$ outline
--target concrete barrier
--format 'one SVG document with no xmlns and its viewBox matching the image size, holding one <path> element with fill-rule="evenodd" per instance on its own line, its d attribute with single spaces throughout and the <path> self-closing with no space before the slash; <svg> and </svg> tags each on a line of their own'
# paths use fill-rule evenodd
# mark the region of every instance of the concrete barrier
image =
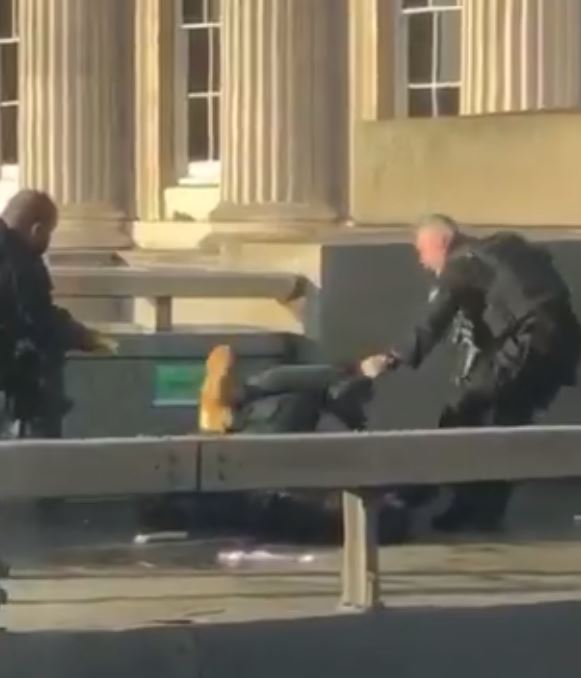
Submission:
<svg viewBox="0 0 581 678">
<path fill-rule="evenodd" d="M 485 608 L 430 608 L 394 609 L 367 616 L 344 616 L 231 624 L 204 624 L 183 628 L 161 627 L 112 631 L 0 634 L 1 675 L 7 678 L 26 676 L 92 678 L 96 676 L 154 678 L 271 678 L 321 678 L 325 677 L 406 678 L 448 678 L 468 676 L 472 678 L 578 678 L 581 661 L 579 630 L 581 623 L 581 603 L 573 602 L 530 605 L 509 605 Z"/>
</svg>

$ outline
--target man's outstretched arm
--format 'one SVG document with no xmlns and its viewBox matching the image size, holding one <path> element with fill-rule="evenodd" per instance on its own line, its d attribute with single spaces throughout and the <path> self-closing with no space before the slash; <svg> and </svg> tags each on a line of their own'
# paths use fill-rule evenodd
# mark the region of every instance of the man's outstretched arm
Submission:
<svg viewBox="0 0 581 678">
<path fill-rule="evenodd" d="M 385 353 L 368 357 L 361 364 L 361 370 L 364 375 L 371 378 L 376 378 L 385 371 L 396 367 L 401 364 L 414 368 L 419 367 L 443 337 L 450 326 L 460 307 L 460 294 L 456 287 L 442 280 L 431 292 L 425 313 L 422 319 L 414 328 L 407 339 L 402 344 L 391 349 Z"/>
<path fill-rule="evenodd" d="M 86 326 L 75 318 L 69 311 L 56 305 L 53 300 L 52 291 L 53 287 L 49 272 L 43 261 L 39 259 L 39 263 L 35 271 L 34 286 L 35 293 L 27 315 L 31 323 L 29 330 L 32 334 L 31 338 L 40 346 L 51 347 L 59 352 L 79 351 L 92 353 L 97 352 L 110 353 L 116 351 L 116 341 Z"/>
<path fill-rule="evenodd" d="M 115 353 L 117 349 L 117 341 L 85 325 L 74 318 L 70 312 L 52 304 L 47 320 L 51 335 L 56 340 L 63 351 L 79 351 L 89 353 Z"/>
</svg>

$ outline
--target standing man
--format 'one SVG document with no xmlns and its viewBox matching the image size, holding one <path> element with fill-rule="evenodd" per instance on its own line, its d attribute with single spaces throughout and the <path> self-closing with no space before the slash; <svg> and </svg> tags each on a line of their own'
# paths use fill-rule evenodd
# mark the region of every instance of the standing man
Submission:
<svg viewBox="0 0 581 678">
<path fill-rule="evenodd" d="M 58 220 L 57 206 L 48 195 L 39 191 L 23 190 L 11 199 L 0 217 L 0 389 L 5 399 L 5 419 L 19 426 L 19 436 L 53 438 L 60 437 L 63 417 L 69 407 L 63 389 L 63 371 L 65 354 L 69 351 L 78 350 L 88 352 L 111 352 L 115 350 L 115 342 L 75 321 L 67 311 L 55 306 L 52 299 L 52 284 L 43 257 L 48 248 Z"/>
<path fill-rule="evenodd" d="M 457 382 L 457 393 L 444 409 L 439 422 L 439 427 L 513 426 L 530 424 L 536 413 L 546 409 L 564 385 L 574 385 L 580 348 L 580 328 L 571 307 L 569 291 L 545 250 L 528 242 L 516 234 L 502 233 L 483 239 L 470 238 L 463 234 L 453 220 L 443 215 L 430 215 L 418 225 L 415 244 L 421 264 L 435 275 L 436 281 L 429 297 L 427 311 L 406 342 L 384 354 L 368 357 L 360 366 L 365 375 L 374 378 L 386 370 L 401 365 L 417 368 L 452 327 L 456 328 L 456 341 L 466 348 L 465 360 Z M 512 487 L 505 482 L 480 482 L 456 486 L 451 507 L 433 521 L 435 529 L 452 532 L 464 529 L 493 530 L 500 528 Z"/>
</svg>

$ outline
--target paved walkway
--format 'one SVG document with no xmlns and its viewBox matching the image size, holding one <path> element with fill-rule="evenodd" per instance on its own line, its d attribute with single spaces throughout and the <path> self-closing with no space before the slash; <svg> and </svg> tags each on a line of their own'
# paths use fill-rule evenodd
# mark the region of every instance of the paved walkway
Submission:
<svg viewBox="0 0 581 678">
<path fill-rule="evenodd" d="M 10 630 L 123 629 L 162 624 L 210 624 L 245 620 L 282 619 L 336 615 L 339 596 L 340 553 L 338 549 L 270 549 L 271 557 L 232 565 L 233 554 L 257 548 L 241 540 L 209 539 L 134 546 L 136 516 L 134 504 L 113 504 L 72 506 L 51 521 L 38 521 L 45 513 L 30 507 L 0 509 L 0 554 L 13 564 L 13 576 L 6 584 L 11 603 L 0 611 L 0 624 Z M 579 507 L 578 486 L 558 485 L 540 502 L 538 494 L 522 493 L 514 503 L 511 537 L 494 543 L 465 540 L 429 544 L 430 536 L 423 535 L 419 544 L 383 549 L 381 556 L 383 594 L 387 607 L 472 607 L 581 600 L 581 532 L 572 520 Z M 533 522 L 537 531 L 534 537 L 526 525 Z"/>
<path fill-rule="evenodd" d="M 275 551 L 283 560 L 219 568 L 208 567 L 221 551 L 237 551 L 239 544 L 202 543 L 140 548 L 121 547 L 64 549 L 52 554 L 45 565 L 17 568 L 7 587 L 12 602 L 1 612 L 2 622 L 10 631 L 122 629 L 165 624 L 183 625 L 251 620 L 325 616 L 336 614 L 339 588 L 339 554 L 334 550 L 303 551 L 304 564 L 284 559 L 284 551 Z M 467 607 L 581 600 L 581 542 L 495 543 L 465 543 L 385 548 L 382 553 L 383 592 L 388 607 Z"/>
<path fill-rule="evenodd" d="M 66 526 L 39 524 L 30 508 L 10 517 L 0 510 L 0 552 L 14 564 L 14 575 L 7 585 L 12 601 L 0 611 L 0 624 L 8 631 L 0 634 L 0 678 L 20 676 L 138 678 L 282 678 L 361 677 L 434 678 L 578 678 L 581 661 L 581 540 L 575 528 L 550 541 L 520 537 L 507 542 L 426 543 L 382 549 L 384 613 L 355 615 L 337 613 L 340 562 L 338 549 L 267 550 L 270 559 L 225 566 L 223 557 L 252 549 L 251 544 L 217 539 L 133 546 L 134 526 L 130 510 L 113 506 L 87 512 L 79 509 Z M 571 526 L 569 509 L 559 524 Z"/>
</svg>

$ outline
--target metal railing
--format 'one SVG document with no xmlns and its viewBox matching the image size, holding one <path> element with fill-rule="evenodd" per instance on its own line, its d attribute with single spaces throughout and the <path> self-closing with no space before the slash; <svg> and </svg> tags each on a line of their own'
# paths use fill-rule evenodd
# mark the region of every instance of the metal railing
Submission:
<svg viewBox="0 0 581 678">
<path fill-rule="evenodd" d="M 0 442 L 0 499 L 51 498 L 160 494 L 175 492 L 227 492 L 270 489 L 343 489 L 344 537 L 341 604 L 346 607 L 365 610 L 381 605 L 378 559 L 376 488 L 389 485 L 435 484 L 504 479 L 517 480 L 581 477 L 581 426 L 567 426 L 366 433 L 314 434 L 298 435 L 112 439 Z"/>
</svg>

